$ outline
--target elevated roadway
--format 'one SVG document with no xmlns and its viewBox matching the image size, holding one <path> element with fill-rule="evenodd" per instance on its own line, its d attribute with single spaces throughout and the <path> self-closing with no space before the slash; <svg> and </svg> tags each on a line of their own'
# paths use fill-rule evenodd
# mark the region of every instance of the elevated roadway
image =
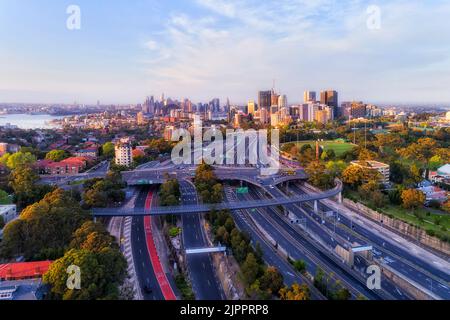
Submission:
<svg viewBox="0 0 450 320">
<path fill-rule="evenodd" d="M 337 196 L 342 192 L 342 182 L 337 179 L 335 188 L 325 191 L 321 193 L 297 195 L 290 198 L 282 197 L 271 199 L 252 200 L 244 201 L 223 203 L 211 205 L 207 204 L 189 204 L 177 206 L 161 207 L 153 207 L 150 213 L 147 212 L 141 208 L 117 208 L 95 209 L 93 211 L 93 215 L 97 217 L 108 216 L 135 216 L 158 215 L 183 215 L 197 213 L 206 213 L 212 210 L 233 210 L 252 209 L 299 203 L 305 202 L 316 201 Z"/>
</svg>

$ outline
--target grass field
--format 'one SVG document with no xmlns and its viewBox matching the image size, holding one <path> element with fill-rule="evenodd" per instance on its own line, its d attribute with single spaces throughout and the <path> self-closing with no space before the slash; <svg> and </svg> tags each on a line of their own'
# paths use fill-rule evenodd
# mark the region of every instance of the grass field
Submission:
<svg viewBox="0 0 450 320">
<path fill-rule="evenodd" d="M 355 145 L 351 143 L 342 142 L 338 141 L 322 141 L 318 143 L 320 144 L 320 146 L 326 151 L 330 150 L 334 150 L 336 156 L 340 156 L 344 153 L 348 151 L 354 149 Z M 298 141 L 300 142 L 296 142 L 297 146 L 300 148 L 304 145 L 309 144 L 314 150 L 316 142 L 314 141 Z"/>
</svg>

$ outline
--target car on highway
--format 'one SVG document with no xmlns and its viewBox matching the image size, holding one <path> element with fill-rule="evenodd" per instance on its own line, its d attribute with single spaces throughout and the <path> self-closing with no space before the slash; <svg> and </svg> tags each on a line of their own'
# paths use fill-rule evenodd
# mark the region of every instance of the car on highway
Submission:
<svg viewBox="0 0 450 320">
<path fill-rule="evenodd" d="M 148 294 L 154 293 L 153 292 L 152 288 L 148 285 L 145 285 L 144 287 L 144 291 L 147 295 Z"/>
</svg>

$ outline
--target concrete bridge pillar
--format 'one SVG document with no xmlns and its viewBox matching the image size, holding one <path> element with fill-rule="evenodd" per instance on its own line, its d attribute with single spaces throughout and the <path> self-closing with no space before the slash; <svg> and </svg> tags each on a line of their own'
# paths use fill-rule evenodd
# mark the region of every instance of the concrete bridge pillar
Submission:
<svg viewBox="0 0 450 320">
<path fill-rule="evenodd" d="M 342 193 L 341 191 L 338 195 L 338 203 L 341 204 L 343 203 L 343 200 Z"/>
<path fill-rule="evenodd" d="M 96 223 L 97 222 L 97 218 L 95 215 L 93 218 L 93 222 Z"/>
<path fill-rule="evenodd" d="M 316 200 L 314 200 L 314 211 L 317 215 L 319 211 L 318 206 L 318 201 Z"/>
<path fill-rule="evenodd" d="M 240 185 L 241 189 L 243 186 L 243 182 L 244 181 L 240 180 Z"/>
</svg>

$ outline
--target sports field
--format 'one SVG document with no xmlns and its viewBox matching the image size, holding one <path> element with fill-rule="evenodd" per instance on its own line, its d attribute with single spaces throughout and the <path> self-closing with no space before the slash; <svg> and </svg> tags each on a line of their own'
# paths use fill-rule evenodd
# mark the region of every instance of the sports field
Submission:
<svg viewBox="0 0 450 320">
<path fill-rule="evenodd" d="M 336 156 L 340 156 L 344 153 L 352 149 L 357 146 L 351 143 L 350 143 L 339 141 L 334 141 L 328 140 L 330 141 L 320 141 L 319 144 L 326 151 L 330 150 L 334 150 Z M 316 141 L 298 141 L 300 142 L 296 142 L 297 145 L 300 149 L 303 145 L 310 144 L 313 149 L 315 148 Z"/>
</svg>

